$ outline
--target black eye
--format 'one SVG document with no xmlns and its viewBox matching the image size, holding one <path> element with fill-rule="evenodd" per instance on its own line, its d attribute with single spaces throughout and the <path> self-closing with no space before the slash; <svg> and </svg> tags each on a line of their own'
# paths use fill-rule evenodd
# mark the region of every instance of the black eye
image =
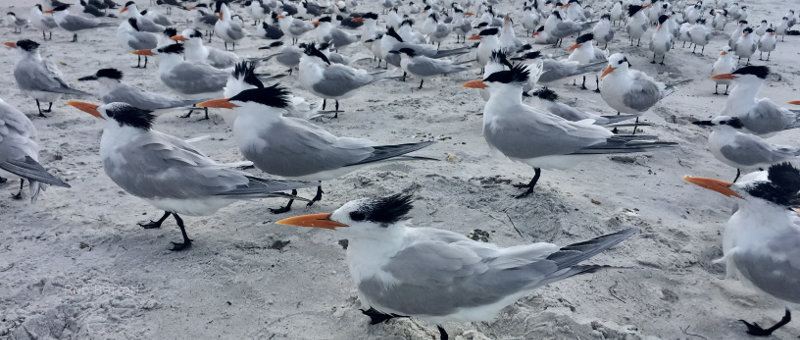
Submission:
<svg viewBox="0 0 800 340">
<path fill-rule="evenodd" d="M 625 61 L 623 60 L 621 60 L 617 63 L 620 64 L 621 64 Z"/>
<path fill-rule="evenodd" d="M 351 212 L 350 214 L 350 218 L 355 221 L 361 221 L 365 219 L 365 217 L 366 217 L 364 213 L 356 211 L 357 212 Z"/>
<path fill-rule="evenodd" d="M 727 124 L 727 121 L 722 121 L 721 120 L 720 125 L 724 125 Z"/>
</svg>

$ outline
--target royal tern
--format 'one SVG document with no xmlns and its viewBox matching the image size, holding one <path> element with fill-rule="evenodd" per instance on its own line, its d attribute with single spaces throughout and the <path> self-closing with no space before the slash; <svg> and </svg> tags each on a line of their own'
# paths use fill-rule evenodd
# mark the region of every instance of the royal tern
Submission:
<svg viewBox="0 0 800 340">
<path fill-rule="evenodd" d="M 467 15 L 462 9 L 454 8 L 454 17 L 451 23 L 453 31 L 456 35 L 457 39 L 457 43 L 466 41 L 466 36 L 472 29 L 472 24 L 464 17 Z M 525 21 L 523 21 L 524 26 Z"/>
<path fill-rule="evenodd" d="M 79 0 L 79 3 L 77 4 L 77 8 L 81 8 L 83 9 L 78 11 L 89 15 L 95 17 L 103 17 L 105 16 L 105 12 L 99 8 L 93 5 L 88 3 L 84 0 Z"/>
<path fill-rule="evenodd" d="M 658 18 L 658 24 L 656 32 L 652 36 L 649 46 L 650 51 L 653 52 L 653 59 L 650 63 L 655 64 L 657 55 L 662 57 L 660 64 L 664 65 L 666 54 L 672 48 L 673 42 L 673 37 L 670 31 L 664 27 L 664 23 L 669 18 L 665 15 L 663 15 Z"/>
<path fill-rule="evenodd" d="M 128 12 L 127 17 L 135 19 L 138 27 L 140 31 L 156 33 L 164 32 L 165 27 L 156 23 L 151 19 L 147 17 L 142 15 L 139 11 L 135 2 L 133 1 L 128 1 L 120 11 L 120 14 Z"/>
<path fill-rule="evenodd" d="M 282 46 L 279 51 L 262 59 L 264 61 L 274 58 L 279 63 L 284 66 L 288 67 L 288 73 L 290 76 L 293 72 L 293 69 L 299 65 L 300 59 L 304 54 L 305 43 L 302 43 L 298 46 L 289 45 L 287 46 L 283 45 L 283 42 L 277 41 L 267 46 L 257 48 L 260 50 L 267 50 L 278 46 Z"/>
<path fill-rule="evenodd" d="M 541 242 L 504 248 L 488 243 L 473 240 L 460 233 L 427 227 L 410 227 L 408 212 L 413 208 L 410 195 L 396 194 L 387 197 L 358 199 L 345 204 L 331 213 L 298 216 L 280 220 L 276 224 L 332 229 L 349 240 L 347 251 L 347 263 L 361 303 L 370 309 L 363 313 L 370 316 L 373 324 L 398 316 L 412 316 L 436 324 L 442 340 L 449 337 L 440 324 L 446 322 L 470 322 L 491 320 L 504 308 L 535 289 L 579 274 L 595 272 L 603 267 L 598 265 L 581 265 L 580 263 L 614 246 L 634 234 L 638 229 L 632 228 L 562 247 L 549 243 Z"/>
<path fill-rule="evenodd" d="M 177 43 L 155 49 L 134 51 L 133 53 L 138 55 L 157 56 L 159 77 L 164 84 L 174 92 L 182 97 L 187 97 L 191 99 L 204 99 L 218 97 L 222 92 L 228 77 L 229 71 L 218 69 L 206 64 L 197 64 L 184 61 L 182 55 L 184 48 L 182 44 Z M 208 113 L 206 109 L 204 119 L 208 119 Z M 188 118 L 191 112 L 183 117 Z"/>
<path fill-rule="evenodd" d="M 6 19 L 8 24 L 12 29 L 14 33 L 21 33 L 23 27 L 27 26 L 28 20 L 24 18 L 18 18 L 14 12 L 7 12 Z"/>
<path fill-rule="evenodd" d="M 40 192 L 45 190 L 47 184 L 70 188 L 68 184 L 50 174 L 38 161 L 39 146 L 36 142 L 36 129 L 32 122 L 21 112 L 1 99 L 0 100 L 0 169 L 21 177 L 19 192 L 11 197 L 21 199 L 26 178 L 29 183 L 31 202 L 36 201 Z M 0 184 L 8 180 L 0 177 Z"/>
<path fill-rule="evenodd" d="M 572 51 L 566 61 L 577 62 L 580 66 L 584 66 L 606 62 L 608 55 L 608 50 L 604 51 L 594 46 L 593 41 L 594 37 L 593 33 L 587 33 L 580 36 L 576 39 L 576 43 L 569 47 L 568 51 Z M 584 89 L 588 89 L 585 85 L 586 77 L 584 73 L 581 88 Z M 595 92 L 599 92 L 599 79 L 596 74 L 596 87 Z"/>
<path fill-rule="evenodd" d="M 548 32 L 544 30 L 544 26 L 540 26 L 533 34 L 534 40 L 534 44 L 553 44 L 557 43 L 558 39 L 554 37 L 550 36 Z"/>
<path fill-rule="evenodd" d="M 210 44 L 216 22 L 220 19 L 212 13 L 206 13 L 210 10 L 206 4 L 199 4 L 196 6 L 187 8 L 190 10 L 197 10 L 195 17 L 193 21 L 195 27 L 203 29 L 208 37 L 208 41 Z"/>
<path fill-rule="evenodd" d="M 777 25 L 775 29 L 776 33 L 780 35 L 781 35 L 781 42 L 785 41 L 785 36 L 787 32 L 791 26 L 789 24 L 789 18 L 787 17 L 783 17 L 781 23 Z"/>
<path fill-rule="evenodd" d="M 614 38 L 615 32 L 611 24 L 611 18 L 609 14 L 603 14 L 600 20 L 595 25 L 592 30 L 592 33 L 595 41 L 599 44 L 597 45 L 604 44 L 604 48 L 608 48 L 608 44 Z"/>
<path fill-rule="evenodd" d="M 564 20 L 558 10 L 554 10 L 544 23 L 544 28 L 549 34 L 551 36 L 558 39 L 556 46 L 560 46 L 563 39 L 564 38 L 571 35 L 580 33 L 580 32 L 591 28 L 594 22 L 576 22 L 568 19 Z"/>
<path fill-rule="evenodd" d="M 691 124 L 712 127 L 712 132 L 708 138 L 708 148 L 716 159 L 725 164 L 737 169 L 736 176 L 732 182 L 736 182 L 742 173 L 747 173 L 800 157 L 800 148 L 769 143 L 759 136 L 743 132 L 744 126 L 740 118 L 721 115 L 710 121 L 696 121 Z"/>
<path fill-rule="evenodd" d="M 724 47 L 720 54 L 719 58 L 715 62 L 712 67 L 712 76 L 718 74 L 731 73 L 736 70 L 737 62 L 733 58 L 733 56 L 730 52 L 733 50 L 729 47 Z M 724 95 L 728 95 L 728 90 L 730 86 L 731 80 L 729 79 L 716 78 L 712 78 L 715 83 L 715 90 L 714 94 L 718 94 L 718 85 L 724 85 L 726 86 Z"/>
<path fill-rule="evenodd" d="M 53 16 L 49 13 L 44 13 L 42 6 L 39 4 L 35 4 L 31 9 L 29 17 L 30 22 L 38 29 L 42 31 L 43 40 L 49 40 L 45 35 L 46 32 L 49 32 L 49 39 L 52 39 L 52 29 L 59 27 Z"/>
<path fill-rule="evenodd" d="M 68 10 L 70 5 L 66 4 L 54 8 L 52 11 L 55 22 L 63 29 L 73 33 L 73 37 L 72 42 L 77 42 L 77 32 L 82 30 L 103 27 L 111 26 L 114 24 L 101 22 L 97 20 L 70 14 Z M 45 13 L 49 13 L 51 11 L 44 11 Z"/>
<path fill-rule="evenodd" d="M 652 5 L 653 4 L 647 4 L 643 6 L 637 5 L 628 5 L 628 13 L 629 19 L 626 28 L 630 41 L 630 45 L 633 46 L 633 41 L 636 40 L 637 42 L 636 46 L 639 46 L 641 38 L 648 29 L 648 21 L 642 10 Z"/>
<path fill-rule="evenodd" d="M 39 51 L 39 44 L 31 40 L 25 39 L 15 42 L 4 42 L 3 44 L 12 48 L 16 48 L 19 52 L 18 60 L 14 67 L 14 77 L 20 90 L 26 95 L 35 99 L 39 116 L 46 117 L 43 113 L 51 112 L 52 103 L 60 98 L 64 94 L 81 96 L 88 95 L 88 93 L 72 88 L 63 81 L 61 73 L 55 64 L 42 58 Z M 49 103 L 48 109 L 42 110 L 40 106 L 40 101 Z"/>
<path fill-rule="evenodd" d="M 356 69 L 346 65 L 338 64 L 332 64 L 327 57 L 312 44 L 309 44 L 305 50 L 305 54 L 300 58 L 299 71 L 299 80 L 303 88 L 317 96 L 323 98 L 322 110 L 325 110 L 326 102 L 327 99 L 335 99 L 335 105 L 334 118 L 338 117 L 339 109 L 339 99 L 343 99 L 354 95 L 354 91 L 362 87 L 375 82 L 378 78 L 361 69 Z"/>
<path fill-rule="evenodd" d="M 290 108 L 289 91 L 277 85 L 268 87 L 248 89 L 232 97 L 212 100 L 197 104 L 201 107 L 232 109 L 236 111 L 236 120 L 233 127 L 235 139 L 243 155 L 261 170 L 272 175 L 319 182 L 316 196 L 309 202 L 309 206 L 322 198 L 321 182 L 342 176 L 361 167 L 384 161 L 408 159 L 429 159 L 405 155 L 428 146 L 434 142 L 426 142 L 389 145 L 379 145 L 369 140 L 361 138 L 338 137 L 306 120 L 282 115 Z M 276 213 L 290 211 L 292 200 L 285 207 L 272 210 Z"/>
<path fill-rule="evenodd" d="M 768 55 L 766 61 L 769 61 L 770 56 L 772 51 L 774 51 L 777 43 L 775 30 L 771 28 L 768 28 L 759 40 L 758 43 L 758 49 L 760 53 L 759 60 L 763 60 L 763 53 L 767 51 Z"/>
<path fill-rule="evenodd" d="M 257 28 L 256 32 L 259 37 L 272 40 L 281 39 L 284 35 L 284 34 L 279 25 L 277 19 L 277 14 L 273 11 L 272 16 L 273 23 L 271 25 L 267 23 L 267 20 L 263 20 Z"/>
<path fill-rule="evenodd" d="M 214 24 L 214 33 L 223 40 L 225 51 L 229 42 L 232 44 L 232 49 L 235 50 L 236 42 L 242 39 L 247 33 L 242 27 L 239 22 L 232 20 L 230 10 L 226 4 L 222 2 L 218 2 L 219 12 L 219 20 Z"/>
<path fill-rule="evenodd" d="M 325 16 L 311 23 L 316 26 L 314 33 L 316 37 L 316 42 L 323 43 L 333 46 L 334 50 L 337 50 L 353 43 L 359 41 L 359 37 L 344 31 L 338 27 L 334 27 L 331 21 L 332 20 L 330 16 Z"/>
<path fill-rule="evenodd" d="M 228 98 L 232 97 L 245 90 L 255 88 L 262 88 L 265 86 L 255 73 L 256 61 L 243 61 L 236 64 L 233 71 L 227 81 L 223 93 L 223 97 Z M 289 101 L 289 105 L 286 109 L 289 116 L 304 118 L 308 118 L 311 113 L 311 105 L 302 97 L 287 95 Z M 232 127 L 235 121 L 235 110 L 221 110 L 220 114 L 226 122 Z"/>
<path fill-rule="evenodd" d="M 136 86 L 128 84 L 122 82 L 123 72 L 113 68 L 99 69 L 94 75 L 79 78 L 78 81 L 97 81 L 100 85 L 98 88 L 100 92 L 99 96 L 104 103 L 122 102 L 143 110 L 157 111 L 190 106 L 200 101 L 198 100 L 182 100 L 170 98 L 157 93 L 150 92 Z"/>
<path fill-rule="evenodd" d="M 710 13 L 713 17 L 712 22 L 712 27 L 717 31 L 722 31 L 727 23 L 727 10 L 718 11 L 720 10 L 715 11 L 712 9 Z"/>
<path fill-rule="evenodd" d="M 730 37 L 728 41 L 728 45 L 733 48 L 734 48 L 737 41 L 742 35 L 743 31 L 747 26 L 748 22 L 744 20 L 739 20 L 736 29 L 730 35 Z"/>
<path fill-rule="evenodd" d="M 522 198 L 532 193 L 541 173 L 541 168 L 550 169 L 566 169 L 583 160 L 587 160 L 587 155 L 597 155 L 618 153 L 644 152 L 656 149 L 674 146 L 676 143 L 637 140 L 635 136 L 616 136 L 607 129 L 593 124 L 591 120 L 572 122 L 548 112 L 523 104 L 521 100 L 523 87 L 528 82 L 529 72 L 526 67 L 518 64 L 508 70 L 498 71 L 481 80 L 474 80 L 461 85 L 470 88 L 487 88 L 491 94 L 484 107 L 483 128 L 483 135 L 490 147 L 499 151 L 511 159 L 527 164 L 535 169 L 535 175 L 529 183 L 520 186 L 528 189 L 515 198 Z"/>
<path fill-rule="evenodd" d="M 742 31 L 742 35 L 737 40 L 734 46 L 733 46 L 735 54 L 739 57 L 739 62 L 743 58 L 747 59 L 746 65 L 749 65 L 750 58 L 755 52 L 757 48 L 757 42 L 754 38 L 752 34 L 753 30 L 749 26 Z"/>
<path fill-rule="evenodd" d="M 139 31 L 138 25 L 135 18 L 130 18 L 126 20 L 123 20 L 117 30 L 117 38 L 123 46 L 132 51 L 144 49 L 152 49 L 158 47 L 158 35 L 154 33 Z M 137 55 L 137 65 L 133 68 L 146 68 L 148 60 L 146 54 L 144 57 L 145 61 L 144 66 L 140 66 L 142 57 L 141 55 Z"/>
<path fill-rule="evenodd" d="M 221 208 L 240 200 L 270 197 L 297 198 L 279 191 L 308 187 L 309 183 L 265 179 L 253 177 L 245 173 L 230 169 L 224 164 L 217 163 L 185 141 L 152 129 L 155 117 L 151 111 L 139 109 L 124 103 L 112 103 L 101 105 L 69 100 L 68 104 L 105 121 L 100 144 L 100 154 L 106 174 L 125 191 L 148 202 L 165 213 L 159 220 L 139 225 L 146 229 L 159 228 L 166 218 L 173 215 L 182 233 L 183 243 L 173 242 L 173 251 L 184 250 L 191 246 L 192 240 L 188 238 L 180 215 L 201 216 L 211 215 Z"/>
<path fill-rule="evenodd" d="M 438 13 L 431 13 L 425 21 L 422 28 L 424 33 L 428 36 L 429 42 L 437 44 L 437 49 L 441 47 L 441 42 L 445 40 L 449 36 L 452 31 L 452 26 L 448 23 L 440 21 Z"/>
<path fill-rule="evenodd" d="M 445 75 L 464 71 L 469 68 L 461 65 L 455 65 L 452 61 L 446 60 L 429 58 L 423 55 L 417 55 L 412 48 L 403 48 L 397 51 L 390 51 L 390 53 L 399 53 L 401 56 L 401 66 L 404 71 L 412 75 L 420 78 L 420 84 L 418 88 L 422 89 L 423 83 L 425 78 L 441 75 Z"/>
<path fill-rule="evenodd" d="M 248 12 L 254 20 L 254 26 L 258 25 L 259 21 L 263 21 L 267 18 L 270 13 L 270 9 L 260 0 L 247 0 L 244 4 Z"/>
<path fill-rule="evenodd" d="M 712 36 L 712 32 L 706 25 L 706 19 L 700 19 L 689 29 L 688 34 L 691 41 L 695 45 L 693 48 L 692 53 L 695 53 L 697 45 L 702 46 L 701 55 L 703 55 L 705 46 L 710 42 Z"/>
<path fill-rule="evenodd" d="M 281 30 L 286 34 L 292 38 L 292 44 L 296 44 L 301 36 L 315 28 L 313 24 L 306 22 L 302 20 L 293 18 L 291 15 L 285 13 L 277 16 Z"/>
<path fill-rule="evenodd" d="M 712 76 L 712 80 L 726 80 L 733 83 L 733 88 L 722 111 L 723 115 L 738 117 L 746 130 L 754 134 L 767 137 L 781 131 L 800 127 L 800 111 L 789 110 L 778 106 L 768 98 L 755 99 L 770 71 L 767 66 L 747 66 L 730 73 L 723 73 Z"/>
<path fill-rule="evenodd" d="M 433 45 L 418 44 L 406 42 L 394 28 L 389 27 L 386 32 L 381 38 L 379 43 L 381 56 L 387 63 L 400 68 L 400 55 L 388 53 L 393 50 L 398 50 L 402 48 L 408 48 L 413 49 L 416 54 L 436 59 L 449 56 L 453 56 L 463 54 L 469 52 L 469 47 L 464 47 L 447 50 L 437 50 Z"/>
<path fill-rule="evenodd" d="M 641 115 L 647 111 L 659 101 L 670 93 L 664 84 L 656 81 L 651 77 L 643 72 L 631 68 L 628 59 L 620 53 L 615 53 L 608 58 L 608 65 L 601 74 L 600 89 L 603 100 L 612 108 L 622 113 Z"/>
<path fill-rule="evenodd" d="M 617 21 L 624 21 L 623 14 L 624 16 L 623 5 L 623 1 L 619 1 L 614 3 L 609 11 L 610 17 L 611 22 L 616 26 Z"/>
<path fill-rule="evenodd" d="M 240 60 L 239 56 L 233 52 L 225 51 L 209 46 L 204 46 L 202 34 L 198 29 L 185 29 L 182 34 L 171 37 L 172 40 L 183 42 L 185 61 L 194 63 L 207 64 L 216 68 L 225 69 L 232 67 Z"/>
<path fill-rule="evenodd" d="M 767 28 L 770 28 L 771 26 L 768 22 L 767 20 L 762 20 L 759 25 L 758 25 L 754 31 L 758 36 L 763 36 L 766 32 Z"/>
<path fill-rule="evenodd" d="M 755 287 L 760 291 L 789 304 L 800 304 L 800 294 L 797 289 L 800 284 L 800 216 L 795 210 L 800 202 L 800 172 L 788 162 L 772 166 L 766 171 L 757 172 L 743 177 L 739 183 L 732 183 L 710 178 L 686 177 L 686 181 L 720 193 L 728 197 L 737 197 L 738 209 L 727 221 L 723 236 L 723 257 L 716 261 L 726 264 L 727 277 L 738 277 Z M 755 323 L 739 320 L 746 325 L 748 334 L 758 336 L 768 336 L 781 327 L 791 321 L 791 314 L 788 308 L 779 322 L 769 328 L 764 328 Z"/>
<path fill-rule="evenodd" d="M 578 110 L 566 104 L 555 101 L 560 97 L 551 89 L 541 89 L 539 90 L 531 91 L 531 95 L 539 99 L 539 104 L 549 112 L 555 115 L 570 121 L 576 122 L 589 119 L 594 121 L 593 124 L 604 126 L 615 124 L 628 120 L 636 118 L 636 115 L 619 115 L 603 116 Z"/>
</svg>

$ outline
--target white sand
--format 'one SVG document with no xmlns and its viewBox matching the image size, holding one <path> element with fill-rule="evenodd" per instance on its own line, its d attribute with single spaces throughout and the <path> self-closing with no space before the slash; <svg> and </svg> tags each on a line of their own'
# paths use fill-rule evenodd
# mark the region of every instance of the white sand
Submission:
<svg viewBox="0 0 800 340">
<path fill-rule="evenodd" d="M 724 34 L 716 35 L 702 57 L 677 47 L 667 55 L 666 66 L 651 65 L 646 36 L 640 49 L 629 47 L 624 29 L 620 27 L 610 52 L 624 52 L 635 67 L 667 83 L 692 80 L 648 113 L 646 132 L 682 144 L 674 151 L 637 155 L 622 162 L 602 157 L 567 172 L 544 171 L 535 194 L 523 200 L 510 197 L 520 191 L 507 184 L 530 180 L 532 169 L 490 152 L 481 135 L 483 101 L 475 91 L 458 86 L 477 77 L 477 70 L 426 82 L 424 90 L 417 91 L 418 80 L 379 82 L 340 102 L 346 112 L 321 124 L 334 133 L 392 143 L 434 139 L 441 141 L 418 154 L 444 158 L 449 152 L 455 161 L 398 163 L 370 167 L 325 184 L 325 199 L 308 210 L 300 204 L 291 213 L 275 216 L 266 209 L 286 203 L 275 199 L 236 203 L 211 216 L 184 218 L 194 247 L 184 252 L 169 252 L 169 242 L 180 240 L 180 233 L 171 218 L 160 230 L 142 230 L 136 223 L 161 216 L 161 212 L 122 191 L 104 174 L 98 153 L 101 125 L 92 117 L 57 101 L 48 119 L 37 118 L 34 102 L 19 92 L 11 74 L 17 54 L 6 47 L 0 58 L 5 74 L 0 97 L 29 115 L 38 129 L 42 164 L 72 185 L 72 189 L 50 188 L 36 204 L 8 198 L 20 185 L 16 177 L 0 188 L 0 338 L 20 339 L 73 338 L 227 338 L 352 339 L 375 338 L 429 339 L 438 333 L 433 325 L 403 319 L 372 327 L 361 313 L 336 232 L 276 226 L 274 220 L 298 214 L 331 211 L 350 199 L 406 191 L 415 192 L 414 223 L 468 234 L 477 228 L 489 232 L 490 241 L 506 246 L 542 241 L 566 244 L 635 225 L 642 232 L 591 262 L 621 267 L 562 281 L 530 293 L 489 323 L 445 324 L 453 339 L 611 338 L 728 339 L 745 337 L 740 318 L 771 326 L 783 313 L 783 305 L 734 281 L 724 281 L 724 268 L 711 262 L 721 255 L 721 232 L 735 202 L 680 180 L 686 174 L 732 179 L 736 171 L 716 161 L 705 147 L 707 131 L 685 124 L 691 117 L 706 119 L 718 113 L 727 97 L 714 95 L 708 72 L 733 25 L 729 23 Z M 80 43 L 70 43 L 71 34 L 59 30 L 42 47 L 42 56 L 60 63 L 67 83 L 92 92 L 96 84 L 78 83 L 74 80 L 108 66 L 123 70 L 126 81 L 158 92 L 167 90 L 155 75 L 154 65 L 145 70 L 131 68 L 136 59 L 114 39 L 115 28 L 80 33 Z M 176 118 L 180 113 L 169 113 L 158 120 L 157 129 L 182 137 L 212 136 L 197 145 L 219 162 L 241 160 L 228 128 L 217 114 L 209 121 Z M 761 94 L 779 103 L 798 99 L 798 37 L 786 37 L 767 63 L 778 77 L 767 82 Z M 596 93 L 561 84 L 554 87 L 566 102 L 589 111 L 614 114 Z M 751 24 L 765 18 L 776 24 L 786 10 L 784 1 L 748 1 Z M 268 42 L 248 37 L 236 51 L 245 56 L 261 55 L 255 48 Z M 41 42 L 40 33 L 30 28 L 18 35 L 3 27 L 4 40 L 34 39 Z M 30 1 L 4 0 L 0 4 L 26 17 Z M 795 321 L 773 335 L 787 340 L 800 334 L 800 322 Z M 301 89 L 294 75 L 281 81 L 318 106 L 319 100 Z M 774 141 L 798 146 L 797 130 L 774 137 Z M 271 63 L 259 70 L 272 73 L 286 71 Z M 360 46 L 344 50 L 349 55 L 369 53 Z M 379 8 L 379 3 L 365 0 L 360 10 Z M 270 249 L 276 241 L 290 241 L 282 250 Z M 563 50 L 544 49 L 562 55 L 573 40 L 566 40 Z M 499 14 L 510 8 L 506 2 L 496 7 Z M 310 198 L 313 189 L 300 192 Z M 223 46 L 216 37 L 212 46 Z M 359 65 L 372 70 L 368 61 Z"/>
</svg>

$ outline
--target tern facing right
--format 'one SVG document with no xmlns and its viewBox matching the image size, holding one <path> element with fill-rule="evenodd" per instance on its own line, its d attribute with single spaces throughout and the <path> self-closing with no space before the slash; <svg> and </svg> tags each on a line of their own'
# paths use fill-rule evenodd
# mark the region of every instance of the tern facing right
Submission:
<svg viewBox="0 0 800 340">
<path fill-rule="evenodd" d="M 523 65 L 517 64 L 509 70 L 498 71 L 481 80 L 474 80 L 461 85 L 470 88 L 487 88 L 491 95 L 484 108 L 483 125 L 483 134 L 490 147 L 499 151 L 511 159 L 527 164 L 534 168 L 535 174 L 530 183 L 518 186 L 528 189 L 515 198 L 522 198 L 532 193 L 541 173 L 541 168 L 552 169 L 568 169 L 583 160 L 587 160 L 587 155 L 642 152 L 671 147 L 677 143 L 653 141 L 645 141 L 646 137 L 616 135 L 601 126 L 594 125 L 594 121 L 589 119 L 573 122 L 546 111 L 523 104 L 522 99 L 523 86 L 528 82 L 529 70 Z"/>
<path fill-rule="evenodd" d="M 738 209 L 726 223 L 723 238 L 723 257 L 717 261 L 726 264 L 727 277 L 735 276 L 747 282 L 762 292 L 787 303 L 794 304 L 800 303 L 800 225 L 800 216 L 795 209 L 800 206 L 800 171 L 787 162 L 771 166 L 767 171 L 761 171 L 744 176 L 738 184 L 708 178 L 686 177 L 684 180 L 710 190 L 716 191 L 726 196 L 738 198 Z M 768 336 L 791 321 L 791 314 L 788 307 L 783 317 L 777 324 L 765 329 L 757 324 L 741 320 L 746 326 L 748 334 L 758 336 Z"/>
<path fill-rule="evenodd" d="M 175 218 L 183 237 L 183 243 L 173 243 L 173 252 L 190 248 L 192 240 L 187 236 L 181 215 L 206 216 L 237 201 L 256 198 L 275 197 L 298 198 L 278 191 L 307 187 L 310 183 L 273 180 L 253 177 L 245 173 L 233 170 L 226 165 L 214 161 L 185 141 L 152 129 L 155 117 L 151 111 L 139 109 L 124 103 L 113 103 L 100 105 L 69 100 L 68 104 L 105 121 L 100 146 L 100 154 L 106 174 L 119 186 L 132 195 L 143 199 L 165 213 L 159 220 L 139 225 L 146 229 L 158 228 L 171 215 Z"/>
<path fill-rule="evenodd" d="M 358 199 L 345 204 L 334 212 L 300 216 L 279 220 L 276 224 L 332 229 L 348 239 L 347 262 L 362 304 L 370 309 L 363 312 L 371 317 L 373 324 L 398 316 L 416 317 L 436 324 L 442 339 L 448 339 L 447 333 L 439 324 L 446 322 L 464 322 L 489 321 L 504 308 L 535 289 L 576 275 L 598 271 L 602 266 L 578 264 L 629 238 L 638 229 L 632 228 L 562 247 L 544 242 L 502 248 L 490 243 L 475 241 L 459 233 L 439 229 L 409 226 L 407 215 L 412 208 L 412 199 L 410 195 L 397 194 L 386 197 Z"/>
</svg>

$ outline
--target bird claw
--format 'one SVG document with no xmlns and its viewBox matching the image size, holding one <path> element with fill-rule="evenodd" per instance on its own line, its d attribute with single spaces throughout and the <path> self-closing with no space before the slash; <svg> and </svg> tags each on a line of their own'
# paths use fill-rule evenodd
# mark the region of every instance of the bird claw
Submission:
<svg viewBox="0 0 800 340">
<path fill-rule="evenodd" d="M 146 223 L 138 223 L 138 225 L 144 229 L 155 229 L 160 228 L 162 223 L 157 221 L 152 221 L 152 220 Z"/>
<path fill-rule="evenodd" d="M 744 320 L 738 320 L 744 323 L 747 327 L 747 333 L 751 335 L 758 336 L 767 336 L 771 335 L 772 331 L 770 331 L 766 330 L 759 326 L 756 322 L 750 323 Z"/>
<path fill-rule="evenodd" d="M 528 196 L 533 193 L 533 189 L 531 187 L 530 189 L 520 194 L 514 196 L 515 199 L 519 199 L 524 198 Z"/>
<path fill-rule="evenodd" d="M 285 213 L 291 210 L 292 209 L 288 206 L 283 206 L 285 207 L 277 208 L 269 208 L 269 211 L 273 214 L 280 214 Z"/>
<path fill-rule="evenodd" d="M 191 247 L 191 245 L 192 240 L 188 239 L 183 242 L 184 243 L 171 242 L 173 246 L 170 250 L 173 251 L 180 251 L 185 250 Z"/>
</svg>

